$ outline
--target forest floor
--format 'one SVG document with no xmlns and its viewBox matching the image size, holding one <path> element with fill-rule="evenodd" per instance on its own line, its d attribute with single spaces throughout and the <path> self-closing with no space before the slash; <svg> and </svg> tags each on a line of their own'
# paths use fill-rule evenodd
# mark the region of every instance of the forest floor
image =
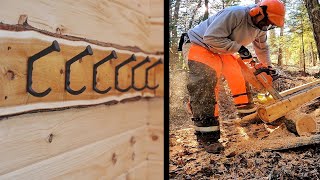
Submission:
<svg viewBox="0 0 320 180">
<path fill-rule="evenodd" d="M 192 122 L 185 110 L 185 103 L 187 102 L 188 96 L 186 89 L 187 70 L 170 70 L 170 110 L 169 161 L 169 177 L 172 179 L 270 179 L 320 179 L 320 145 L 311 145 L 284 150 L 266 150 L 274 140 L 284 143 L 288 140 L 295 139 L 296 135 L 288 131 L 285 125 L 280 123 L 276 125 L 268 125 L 264 123 L 256 123 L 241 127 L 232 122 L 237 116 L 232 100 L 228 94 L 228 90 L 222 89 L 219 96 L 221 100 L 219 103 L 221 131 L 221 141 L 225 148 L 225 150 L 219 154 L 211 154 L 198 147 L 192 126 Z M 316 73 L 320 69 L 310 69 L 311 74 L 304 76 L 296 68 L 290 67 L 280 69 L 282 75 L 288 77 L 288 79 L 278 79 L 274 85 L 278 91 L 282 91 L 316 80 L 312 73 Z M 320 97 L 296 110 L 299 112 L 314 115 L 320 122 Z"/>
</svg>

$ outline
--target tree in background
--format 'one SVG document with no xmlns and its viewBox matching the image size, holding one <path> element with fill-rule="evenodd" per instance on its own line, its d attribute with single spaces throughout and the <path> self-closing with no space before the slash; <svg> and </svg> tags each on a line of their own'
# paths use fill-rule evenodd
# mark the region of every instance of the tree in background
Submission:
<svg viewBox="0 0 320 180">
<path fill-rule="evenodd" d="M 320 8 L 319 1 L 317 0 L 304 0 L 307 11 L 312 24 L 312 28 L 316 46 L 317 47 L 318 57 L 320 57 L 320 19 Z M 313 66 L 316 66 L 317 62 L 316 58 L 314 58 L 314 54 L 312 51 L 313 62 Z M 311 42 L 311 47 L 313 50 L 313 46 Z"/>
</svg>

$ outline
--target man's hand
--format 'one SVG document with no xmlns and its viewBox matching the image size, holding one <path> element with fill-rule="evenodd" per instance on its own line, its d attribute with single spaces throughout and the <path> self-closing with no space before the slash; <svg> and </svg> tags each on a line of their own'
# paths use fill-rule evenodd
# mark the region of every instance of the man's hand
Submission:
<svg viewBox="0 0 320 180">
<path fill-rule="evenodd" d="M 241 47 L 238 52 L 241 58 L 244 59 L 248 59 L 252 58 L 252 56 L 248 49 L 246 47 L 242 46 Z"/>
<path fill-rule="evenodd" d="M 279 78 L 279 75 L 277 71 L 272 66 L 268 66 L 266 67 L 260 64 L 259 64 L 255 66 L 256 71 L 255 74 L 256 75 L 261 73 L 264 72 L 268 75 L 271 76 L 273 81 Z"/>
<path fill-rule="evenodd" d="M 272 66 L 268 66 L 269 74 L 272 78 L 273 80 L 273 81 L 279 78 L 279 75 L 277 71 L 276 72 L 276 68 L 275 70 Z"/>
</svg>

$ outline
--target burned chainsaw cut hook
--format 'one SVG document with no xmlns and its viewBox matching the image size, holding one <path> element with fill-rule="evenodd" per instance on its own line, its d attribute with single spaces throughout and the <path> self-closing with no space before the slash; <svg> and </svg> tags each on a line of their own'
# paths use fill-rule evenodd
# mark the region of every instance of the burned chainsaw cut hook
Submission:
<svg viewBox="0 0 320 180">
<path fill-rule="evenodd" d="M 163 59 L 160 59 L 146 69 L 146 87 L 149 89 L 153 90 L 159 87 L 159 84 L 152 87 L 151 88 L 148 84 L 148 74 L 149 70 L 153 68 L 158 65 L 163 63 L 162 60 Z"/>
<path fill-rule="evenodd" d="M 104 90 L 100 90 L 96 87 L 97 83 L 97 68 L 104 63 L 112 59 L 117 59 L 117 55 L 115 51 L 113 50 L 108 56 L 98 62 L 94 64 L 93 69 L 93 87 L 94 91 L 98 92 L 96 93 L 104 94 L 110 91 L 111 89 L 111 87 L 108 88 Z"/>
<path fill-rule="evenodd" d="M 27 92 L 28 92 L 32 95 L 38 97 L 43 97 L 50 93 L 51 89 L 52 88 L 49 88 L 46 90 L 40 93 L 32 89 L 32 80 L 33 64 L 35 61 L 48 54 L 54 51 L 60 52 L 60 49 L 59 44 L 55 39 L 50 46 L 34 55 L 28 58 L 27 69 Z"/>
<path fill-rule="evenodd" d="M 70 72 L 71 72 L 70 68 L 73 63 L 87 55 L 92 55 L 93 53 L 92 49 L 90 45 L 88 45 L 85 50 L 72 58 L 66 62 L 65 71 L 65 88 L 70 94 L 75 95 L 81 94 L 81 93 L 85 91 L 86 87 L 87 86 L 84 86 L 79 90 L 76 91 L 71 89 L 70 84 Z"/>
<path fill-rule="evenodd" d="M 136 58 L 134 54 L 132 54 L 132 56 L 126 60 L 115 67 L 115 87 L 118 91 L 123 92 L 127 92 L 131 87 L 132 89 L 132 82 L 131 85 L 127 88 L 123 89 L 119 87 L 118 77 L 119 75 L 119 71 L 121 67 L 133 61 L 136 61 Z"/>
<path fill-rule="evenodd" d="M 140 91 L 146 88 L 147 86 L 147 85 L 146 83 L 143 87 L 139 88 L 135 86 L 134 76 L 135 74 L 135 69 L 139 68 L 141 66 L 146 63 L 150 62 L 150 60 L 148 56 L 147 56 L 145 60 L 142 61 L 132 68 L 132 88 L 138 91 Z"/>
</svg>

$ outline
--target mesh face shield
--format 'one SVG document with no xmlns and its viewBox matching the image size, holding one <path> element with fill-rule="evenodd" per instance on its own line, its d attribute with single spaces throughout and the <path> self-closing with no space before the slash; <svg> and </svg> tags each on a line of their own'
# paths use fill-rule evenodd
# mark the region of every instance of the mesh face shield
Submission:
<svg viewBox="0 0 320 180">
<path fill-rule="evenodd" d="M 263 31 L 267 31 L 275 28 L 278 27 L 272 23 L 268 18 L 267 10 L 267 6 L 260 6 L 262 9 L 264 14 L 264 18 L 257 23 L 257 27 Z"/>
</svg>

